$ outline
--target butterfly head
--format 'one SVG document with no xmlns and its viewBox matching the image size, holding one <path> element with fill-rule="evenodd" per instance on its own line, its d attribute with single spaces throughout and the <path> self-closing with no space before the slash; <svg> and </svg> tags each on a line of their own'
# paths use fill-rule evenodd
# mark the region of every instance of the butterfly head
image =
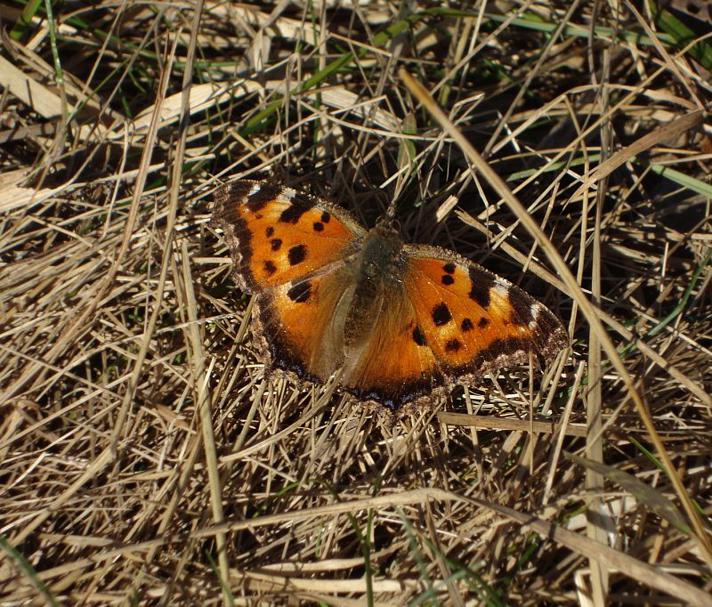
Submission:
<svg viewBox="0 0 712 607">
<path fill-rule="evenodd" d="M 399 221 L 394 217 L 388 216 L 390 215 L 386 215 L 380 218 L 379 218 L 374 228 L 375 229 L 380 229 L 384 233 L 392 233 L 396 235 L 400 235 L 401 231 L 401 226 Z"/>
</svg>

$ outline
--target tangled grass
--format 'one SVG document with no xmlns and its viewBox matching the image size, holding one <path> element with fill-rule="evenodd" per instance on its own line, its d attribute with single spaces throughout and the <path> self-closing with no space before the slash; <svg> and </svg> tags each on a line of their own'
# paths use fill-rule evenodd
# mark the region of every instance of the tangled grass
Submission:
<svg viewBox="0 0 712 607">
<path fill-rule="evenodd" d="M 417 2 L 232 4 L 224 2 L 128 3 L 43 3 L 1 8 L 7 25 L 0 57 L 0 462 L 0 605 L 129 604 L 527 605 L 680 604 L 711 605 L 712 369 L 710 122 L 712 52 L 703 22 L 641 2 L 492 2 L 444 8 Z M 546 369 L 518 367 L 455 390 L 447 401 L 392 422 L 328 386 L 305 386 L 267 376 L 250 335 L 250 299 L 232 285 L 227 249 L 210 221 L 213 190 L 228 177 L 273 177 L 336 200 L 371 226 L 395 198 L 402 232 L 409 241 L 440 244 L 470 257 L 530 291 L 565 320 L 572 346 Z M 404 82 L 404 67 L 433 99 Z"/>
</svg>

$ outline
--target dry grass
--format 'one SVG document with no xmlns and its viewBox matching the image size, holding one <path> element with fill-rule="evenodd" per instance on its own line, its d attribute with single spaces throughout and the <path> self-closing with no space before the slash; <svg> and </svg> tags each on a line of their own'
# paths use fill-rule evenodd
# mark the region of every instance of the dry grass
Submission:
<svg viewBox="0 0 712 607">
<path fill-rule="evenodd" d="M 44 2 L 26 24 L 8 27 L 0 60 L 0 462 L 0 605 L 304 603 L 398 605 L 711 604 L 712 418 L 711 184 L 712 128 L 703 110 L 712 98 L 710 48 L 677 38 L 668 13 L 656 21 L 640 3 L 579 2 L 475 6 L 469 14 L 410 5 L 327 6 L 278 3 L 261 9 L 217 2 L 172 4 L 126 3 L 99 6 L 68 3 L 48 20 Z M 326 387 L 308 388 L 266 377 L 250 338 L 250 300 L 232 286 L 225 244 L 209 225 L 212 191 L 226 177 L 271 175 L 333 198 L 371 226 L 395 196 L 402 230 L 408 239 L 451 247 L 525 287 L 565 319 L 573 347 L 547 369 L 511 369 L 476 386 L 464 386 L 438 407 L 392 422 Z M 434 120 L 398 73 L 404 66 L 446 112 L 446 122 Z M 4 24 L 18 22 L 19 11 L 0 7 Z"/>
</svg>

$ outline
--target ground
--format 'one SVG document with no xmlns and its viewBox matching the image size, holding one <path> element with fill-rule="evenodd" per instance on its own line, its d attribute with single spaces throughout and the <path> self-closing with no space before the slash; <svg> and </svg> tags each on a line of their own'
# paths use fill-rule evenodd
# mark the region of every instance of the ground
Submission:
<svg viewBox="0 0 712 607">
<path fill-rule="evenodd" d="M 469 7 L 419 3 L 210 3 L 17 3 L 0 8 L 4 30 L 0 62 L 0 542 L 0 605 L 152 604 L 498 605 L 711 604 L 712 362 L 710 118 L 711 23 L 677 3 L 662 12 L 653 2 L 474 3 Z M 249 296 L 235 280 L 225 237 L 211 220 L 217 187 L 236 178 L 269 179 L 336 202 L 369 228 L 392 207 L 404 240 L 452 249 L 526 290 L 562 320 L 570 340 L 560 355 L 472 378 L 395 416 L 341 393 L 333 382 L 305 384 L 290 374 L 268 374 Z"/>
</svg>

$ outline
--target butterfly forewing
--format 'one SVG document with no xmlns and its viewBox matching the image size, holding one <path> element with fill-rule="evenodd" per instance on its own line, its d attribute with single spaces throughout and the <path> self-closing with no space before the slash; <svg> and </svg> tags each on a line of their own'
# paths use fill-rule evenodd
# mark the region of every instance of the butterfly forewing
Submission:
<svg viewBox="0 0 712 607">
<path fill-rule="evenodd" d="M 216 220 L 223 229 L 236 261 L 236 272 L 241 285 L 252 290 L 282 285 L 315 272 L 347 256 L 350 246 L 365 233 L 363 228 L 347 213 L 339 207 L 299 193 L 292 189 L 256 181 L 243 180 L 224 185 L 216 195 Z"/>
</svg>

